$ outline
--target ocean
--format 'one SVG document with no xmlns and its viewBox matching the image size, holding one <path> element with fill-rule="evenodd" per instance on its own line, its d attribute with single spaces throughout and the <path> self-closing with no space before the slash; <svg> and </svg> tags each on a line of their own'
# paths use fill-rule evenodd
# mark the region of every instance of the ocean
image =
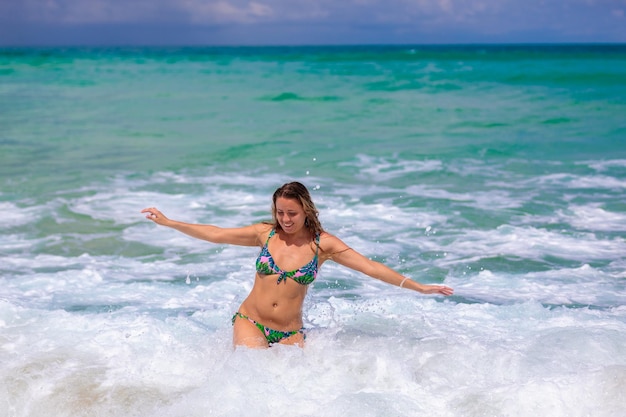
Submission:
<svg viewBox="0 0 626 417">
<path fill-rule="evenodd" d="M 0 416 L 290 416 L 464 416 L 565 416 L 622 417 L 626 408 L 626 45 L 501 45 L 173 48 L 0 48 Z M 251 288 L 258 248 L 224 246 L 196 240 L 146 220 L 139 210 L 155 206 L 174 219 L 233 227 L 270 219 L 271 194 L 280 184 L 297 179 L 309 187 L 325 228 L 356 250 L 420 282 L 450 285 L 456 293 L 448 298 L 424 295 L 384 284 L 328 261 L 308 293 L 303 313 L 308 340 L 304 348 L 276 346 L 266 350 L 232 349 L 230 319 Z"/>
</svg>

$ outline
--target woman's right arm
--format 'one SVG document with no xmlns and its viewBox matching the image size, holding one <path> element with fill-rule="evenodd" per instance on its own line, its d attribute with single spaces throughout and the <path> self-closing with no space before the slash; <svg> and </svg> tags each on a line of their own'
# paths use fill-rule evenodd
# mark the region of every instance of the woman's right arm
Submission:
<svg viewBox="0 0 626 417">
<path fill-rule="evenodd" d="M 157 224 L 164 226 L 169 227 L 195 238 L 219 244 L 230 244 L 244 246 L 260 246 L 262 241 L 262 235 L 266 232 L 270 230 L 271 226 L 267 224 L 258 224 L 237 228 L 222 228 L 217 226 L 202 224 L 194 224 L 182 222 L 170 219 L 156 208 L 145 208 L 140 213 L 147 213 L 145 217 Z"/>
</svg>

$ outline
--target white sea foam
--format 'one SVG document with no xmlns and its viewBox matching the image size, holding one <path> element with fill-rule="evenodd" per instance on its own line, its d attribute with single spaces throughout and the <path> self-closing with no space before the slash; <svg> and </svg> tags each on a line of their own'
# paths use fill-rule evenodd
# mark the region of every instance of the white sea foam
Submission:
<svg viewBox="0 0 626 417">
<path fill-rule="evenodd" d="M 568 203 L 551 213 L 519 215 L 492 229 L 474 228 L 461 211 L 462 206 L 485 212 L 522 208 L 529 196 L 539 194 L 525 180 L 464 192 L 431 185 L 412 185 L 399 191 L 385 185 L 333 184 L 330 179 L 310 177 L 313 194 L 327 229 L 367 256 L 379 259 L 419 280 L 422 273 L 437 267 L 445 283 L 456 288 L 456 297 L 445 302 L 389 286 L 330 262 L 324 265 L 305 302 L 304 315 L 308 336 L 305 349 L 278 347 L 265 351 L 232 350 L 230 318 L 251 289 L 256 248 L 227 247 L 198 241 L 144 219 L 138 210 L 155 205 L 170 217 L 192 222 L 238 225 L 269 219 L 270 194 L 280 177 L 229 176 L 189 173 L 159 173 L 143 178 L 118 176 L 83 193 L 61 194 L 38 207 L 20 208 L 14 204 L 13 233 L 5 235 L 1 247 L 14 254 L 4 261 L 0 290 L 0 375 L 7 389 L 0 391 L 0 407 L 17 416 L 45 416 L 51 408 L 59 415 L 231 416 L 235 415 L 334 416 L 393 415 L 471 416 L 494 415 L 617 416 L 624 405 L 619 396 L 626 378 L 626 360 L 620 351 L 624 343 L 624 258 L 626 243 L 620 236 L 594 234 L 622 230 L 623 216 L 598 202 Z M 62 245 L 65 239 L 88 243 L 92 239 L 114 239 L 117 245 L 130 245 L 116 254 L 100 254 L 89 250 L 51 254 L 36 248 Z M 361 174 L 384 180 L 443 169 L 439 164 L 388 166 L 378 161 L 372 171 Z M 548 265 L 555 259 L 562 263 L 542 270 L 500 270 L 493 258 Z M 59 225 L 58 234 L 34 237 L 27 228 L 41 219 Z M 560 176 L 541 179 L 549 187 L 573 184 L 572 177 Z M 399 206 L 393 200 L 420 197 L 431 204 Z M 565 231 L 552 225 L 571 225 Z"/>
<path fill-rule="evenodd" d="M 580 164 L 587 165 L 597 171 L 601 172 L 606 171 L 612 168 L 626 168 L 626 159 L 610 159 L 608 160 L 604 160 L 596 161 L 598 160 L 581 162 Z"/>
<path fill-rule="evenodd" d="M 619 232 L 626 231 L 626 214 L 622 213 L 609 211 L 605 209 L 598 203 L 583 205 L 572 205 L 566 210 L 560 210 L 556 213 L 559 219 L 571 225 L 576 229 L 612 232 Z"/>
<path fill-rule="evenodd" d="M 19 206 L 14 203 L 0 201 L 0 210 L 3 214 L 3 220 L 0 224 L 0 227 L 4 228 L 8 228 L 25 225 L 31 222 L 35 219 L 41 217 L 41 212 L 40 208 L 28 206 L 24 207 Z"/>
<path fill-rule="evenodd" d="M 446 191 L 442 189 L 425 186 L 415 185 L 406 188 L 406 192 L 413 195 L 431 199 L 439 199 L 462 203 L 470 207 L 474 207 L 483 209 L 496 210 L 521 207 L 527 200 L 530 196 L 516 196 L 505 190 L 477 191 L 463 193 Z"/>
<path fill-rule="evenodd" d="M 610 239 L 600 239 L 592 234 L 572 234 L 533 227 L 504 225 L 492 230 L 474 230 L 463 233 L 450 244 L 448 251 L 451 255 L 446 262 L 462 262 L 467 258 L 499 256 L 509 255 L 527 259 L 540 259 L 551 256 L 585 262 L 589 260 L 604 260 L 619 257 L 626 249 L 626 241 L 620 238 Z"/>
<path fill-rule="evenodd" d="M 488 270 L 482 270 L 476 275 L 460 277 L 449 281 L 450 285 L 454 286 L 458 293 L 470 299 L 499 304 L 517 302 L 522 302 L 531 300 L 553 305 L 572 305 L 608 308 L 608 307 L 626 304 L 626 295 L 617 289 L 619 277 L 599 271 L 586 264 L 579 268 L 569 268 L 555 269 L 543 272 L 531 272 L 513 275 L 500 273 L 496 274 Z"/>
<path fill-rule="evenodd" d="M 397 159 L 392 161 L 382 158 L 376 158 L 363 154 L 356 154 L 357 161 L 353 163 L 342 163 L 341 166 L 357 166 L 359 169 L 359 176 L 365 178 L 369 181 L 382 182 L 417 173 L 432 172 L 440 171 L 442 167 L 441 161 L 435 160 L 418 161 Z"/>
<path fill-rule="evenodd" d="M 19 333 L 9 332 L 2 335 L 4 357 L 2 373 L 7 389 L 0 394 L 0 401 L 20 415 L 42 416 L 53 406 L 58 415 L 121 415 L 136 413 L 159 416 L 222 415 L 336 416 L 387 415 L 481 415 L 485 414 L 531 416 L 538 412 L 556 415 L 585 415 L 578 409 L 595 410 L 596 415 L 611 416 L 620 409 L 621 384 L 626 381 L 626 365 L 620 348 L 626 341 L 624 323 L 607 314 L 588 310 L 546 309 L 535 303 L 510 305 L 440 303 L 398 293 L 394 296 L 351 300 L 331 298 L 318 304 L 328 304 L 331 318 L 326 327 L 311 329 L 305 349 L 282 347 L 261 351 L 242 349 L 230 350 L 228 324 L 215 327 L 207 323 L 228 321 L 222 312 L 207 310 L 163 319 L 121 311 L 105 315 L 81 315 L 17 308 L 0 301 L 0 313 L 5 329 L 21 329 Z M 592 407 L 587 395 L 591 395 L 603 405 Z M 324 309 L 308 309 L 308 316 L 316 316 Z"/>
<path fill-rule="evenodd" d="M 577 175 L 565 173 L 555 173 L 553 174 L 545 175 L 529 181 L 537 183 L 543 186 L 550 185 L 559 185 L 569 189 L 582 189 L 605 190 L 620 190 L 626 187 L 626 181 L 615 177 L 603 175 Z"/>
<path fill-rule="evenodd" d="M 409 259 L 410 271 L 431 266 L 450 270 L 445 282 L 456 287 L 457 298 L 441 303 L 436 297 L 407 293 L 331 263 L 325 264 L 305 303 L 304 314 L 308 335 L 306 348 L 277 347 L 263 351 L 231 348 L 230 318 L 251 288 L 256 248 L 227 247 L 196 241 L 143 219 L 135 208 L 147 195 L 174 217 L 228 221 L 245 223 L 247 210 L 256 210 L 265 193 L 250 188 L 230 194 L 217 187 L 203 186 L 194 193 L 134 192 L 144 186 L 130 181 L 122 193 L 105 188 L 94 195 L 74 198 L 54 205 L 99 221 L 122 225 L 121 241 L 154 248 L 140 257 L 86 253 L 74 256 L 31 252 L 31 243 L 46 244 L 49 238 L 34 238 L 27 234 L 11 235 L 2 243 L 16 253 L 5 264 L 0 289 L 0 375 L 6 388 L 0 391 L 0 407 L 15 416 L 66 415 L 226 416 L 241 415 L 313 416 L 414 415 L 451 416 L 507 415 L 616 416 L 623 408 L 621 393 L 626 377 L 626 359 L 620 352 L 626 340 L 622 306 L 626 301 L 620 288 L 624 242 L 620 238 L 603 239 L 592 234 L 543 229 L 539 218 L 524 226 L 504 225 L 493 230 L 449 229 L 449 214 L 386 205 L 371 196 L 383 189 L 324 191 L 326 183 L 320 180 L 323 223 L 363 253 L 387 258 L 391 266 L 404 265 L 397 254 L 430 251 L 442 254 L 427 261 Z M 471 262 L 477 264 L 493 255 L 533 260 L 551 256 L 585 263 L 579 267 L 507 274 L 500 271 L 453 269 Z M 589 260 L 608 261 L 613 265 L 604 269 L 589 265 Z M 573 206 L 571 213 L 583 212 L 590 206 Z"/>
</svg>

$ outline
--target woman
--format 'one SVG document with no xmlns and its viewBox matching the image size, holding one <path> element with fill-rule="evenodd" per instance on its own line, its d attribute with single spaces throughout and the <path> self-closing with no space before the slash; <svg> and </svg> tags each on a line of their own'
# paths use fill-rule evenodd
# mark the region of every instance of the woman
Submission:
<svg viewBox="0 0 626 417">
<path fill-rule="evenodd" d="M 329 259 L 347 267 L 388 283 L 427 294 L 451 295 L 454 291 L 446 286 L 421 284 L 409 279 L 380 263 L 370 260 L 348 246 L 338 238 L 324 231 L 318 219 L 318 213 L 306 187 L 297 181 L 280 186 L 274 193 L 272 206 L 273 224 L 261 223 L 239 228 L 222 228 L 212 225 L 192 224 L 171 220 L 154 207 L 142 210 L 147 218 L 160 225 L 167 226 L 193 237 L 215 243 L 248 246 L 261 246 L 261 251 L 256 261 L 256 275 L 252 290 L 233 317 L 233 342 L 235 346 L 242 345 L 250 347 L 267 347 L 274 343 L 303 345 L 305 337 L 302 318 L 302 308 L 308 285 L 314 281 L 321 265 Z"/>
</svg>

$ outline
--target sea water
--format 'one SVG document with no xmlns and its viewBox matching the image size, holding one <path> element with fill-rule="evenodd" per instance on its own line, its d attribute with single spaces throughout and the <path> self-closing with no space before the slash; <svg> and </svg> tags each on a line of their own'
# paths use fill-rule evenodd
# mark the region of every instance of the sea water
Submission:
<svg viewBox="0 0 626 417">
<path fill-rule="evenodd" d="M 626 47 L 618 45 L 207 48 L 5 49 L 0 51 L 0 416 L 624 416 L 626 403 Z M 230 319 L 252 287 L 257 248 L 231 247 L 196 240 L 146 220 L 139 210 L 155 205 L 172 219 L 234 227 L 270 219 L 271 194 L 281 183 L 300 180 L 310 188 L 325 228 L 359 252 L 421 282 L 454 286 L 454 297 L 426 296 L 388 285 L 330 262 L 325 264 L 305 301 L 304 320 L 308 335 L 305 348 L 277 346 L 267 350 L 232 349 Z"/>
</svg>

